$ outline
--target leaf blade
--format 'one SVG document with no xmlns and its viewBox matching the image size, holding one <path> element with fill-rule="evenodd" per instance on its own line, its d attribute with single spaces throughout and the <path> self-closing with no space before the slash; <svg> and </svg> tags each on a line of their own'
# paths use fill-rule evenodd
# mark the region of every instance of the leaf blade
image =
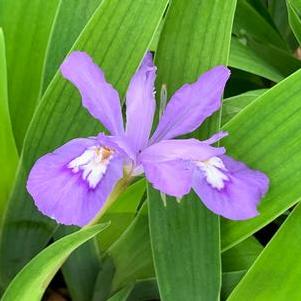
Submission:
<svg viewBox="0 0 301 301">
<path fill-rule="evenodd" d="M 179 205 L 174 198 L 167 198 L 168 206 L 164 207 L 160 194 L 149 186 L 148 190 L 149 220 L 152 250 L 161 300 L 214 300 L 218 298 L 221 280 L 220 265 L 219 218 L 207 210 L 193 193 L 183 199 Z M 156 55 L 156 62 L 158 69 L 157 90 L 160 90 L 162 84 L 167 84 L 168 99 L 183 83 L 194 81 L 205 70 L 218 64 L 226 64 L 228 58 L 233 17 L 236 1 L 201 1 L 173 1 L 169 9 L 161 35 Z M 207 136 L 219 127 L 219 116 L 215 115 L 209 122 L 202 126 L 202 131 L 199 135 Z M 218 26 L 217 21 L 222 22 L 223 27 Z M 206 241 L 206 237 L 211 237 L 210 242 Z M 177 242 L 170 247 L 171 241 Z M 200 256 L 195 256 L 199 251 Z M 188 248 L 188 241 L 191 244 Z"/>
<path fill-rule="evenodd" d="M 229 131 L 230 135 L 225 139 L 224 143 L 230 155 L 245 162 L 253 168 L 264 171 L 270 178 L 270 191 L 260 204 L 259 209 L 260 215 L 250 220 L 238 222 L 223 219 L 221 223 L 222 243 L 222 249 L 225 250 L 246 238 L 278 216 L 299 201 L 300 197 L 300 192 L 298 184 L 300 180 L 300 152 L 298 151 L 300 147 L 300 142 L 297 138 L 300 131 L 298 124 L 298 118 L 300 118 L 300 104 L 299 100 L 301 93 L 300 87 L 297 83 L 301 80 L 301 72 L 298 71 L 275 86 L 261 96 L 224 126 L 225 130 Z M 239 141 L 239 148 L 237 148 L 237 141 Z"/>
<path fill-rule="evenodd" d="M 45 245 L 56 230 L 56 223 L 38 213 L 25 189 L 27 175 L 34 161 L 44 154 L 52 150 L 72 138 L 80 136 L 84 137 L 94 135 L 103 129 L 97 121 L 92 119 L 82 107 L 79 95 L 75 88 L 57 73 L 54 79 L 46 91 L 32 122 L 24 145 L 21 165 L 18 176 L 16 186 L 10 199 L 9 206 L 2 234 L 2 240 L 0 246 L 1 275 L 2 285 L 6 285 L 21 267 Z M 87 51 L 101 67 L 105 72 L 107 80 L 115 86 L 122 96 L 123 95 L 131 76 L 138 66 L 148 46 L 166 8 L 167 0 L 157 0 L 145 3 L 141 0 L 136 1 L 126 0 L 121 3 L 117 0 L 104 0 L 77 41 L 73 49 L 79 49 Z M 119 55 L 121 47 L 124 55 Z M 21 247 L 23 251 L 21 255 L 18 251 Z M 122 46 L 127 43 L 127 49 Z M 23 227 L 17 227 L 23 223 Z M 12 241 L 10 237 L 16 237 Z"/>
<path fill-rule="evenodd" d="M 257 260 L 229 297 L 228 301 L 243 300 L 247 300 L 250 295 L 253 301 L 270 300 L 299 300 L 301 297 L 300 289 L 296 289 L 300 281 L 301 265 L 299 260 L 296 260 L 300 254 L 301 228 L 300 217 L 301 219 L 301 207 L 299 204 L 290 215 L 266 247 Z"/>
<path fill-rule="evenodd" d="M 3 216 L 6 208 L 9 196 L 10 191 L 11 191 L 17 167 L 18 159 L 18 155 L 16 146 L 11 125 L 8 103 L 7 86 L 6 62 L 4 36 L 2 29 L 0 27 L 0 118 L 1 122 L 0 131 L 0 145 L 1 143 L 0 152 L 0 164 L 1 168 L 0 189 L 0 225 L 3 221 Z"/>
<path fill-rule="evenodd" d="M 19 1 L 0 1 L 0 23 L 3 29 L 6 38 L 7 52 L 8 80 L 9 84 L 8 89 L 10 110 L 12 125 L 18 149 L 20 153 L 24 137 L 37 103 L 40 97 L 45 57 L 47 50 L 49 37 L 51 33 L 52 26 L 59 4 L 59 0 L 50 1 L 36 0 L 28 1 L 23 0 Z M 24 105 L 24 99 L 26 99 L 26 105 Z"/>
<path fill-rule="evenodd" d="M 39 301 L 47 286 L 52 278 L 66 258 L 70 255 L 72 251 L 85 242 L 107 227 L 109 224 L 101 224 L 89 228 L 83 229 L 77 232 L 67 236 L 59 240 L 48 247 L 40 253 L 26 265 L 14 279 L 5 292 L 1 300 L 6 301 L 14 300 L 15 301 Z"/>
</svg>

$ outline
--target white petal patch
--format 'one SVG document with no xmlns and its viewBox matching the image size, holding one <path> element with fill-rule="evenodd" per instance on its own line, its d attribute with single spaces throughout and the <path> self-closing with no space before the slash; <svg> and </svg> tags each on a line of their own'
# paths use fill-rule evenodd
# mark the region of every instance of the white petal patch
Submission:
<svg viewBox="0 0 301 301">
<path fill-rule="evenodd" d="M 101 180 L 104 175 L 113 156 L 115 150 L 105 147 L 98 146 L 94 146 L 87 149 L 78 157 L 73 160 L 68 164 L 68 168 L 72 169 L 72 172 L 76 173 L 80 171 L 82 172 L 82 179 L 88 183 L 89 187 L 94 189 Z"/>
<path fill-rule="evenodd" d="M 223 162 L 220 158 L 216 157 L 213 157 L 205 161 L 197 161 L 196 164 L 203 172 L 205 176 L 207 182 L 214 188 L 220 190 L 224 188 L 225 184 L 224 182 L 229 180 L 228 176 L 225 173 L 227 170 Z"/>
</svg>

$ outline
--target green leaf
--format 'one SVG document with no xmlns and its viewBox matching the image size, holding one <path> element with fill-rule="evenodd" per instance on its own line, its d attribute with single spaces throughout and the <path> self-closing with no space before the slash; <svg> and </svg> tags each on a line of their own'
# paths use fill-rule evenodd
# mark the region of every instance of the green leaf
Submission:
<svg viewBox="0 0 301 301">
<path fill-rule="evenodd" d="M 298 46 L 298 44 L 289 25 L 288 18 L 288 12 L 287 5 L 286 1 L 272 0 L 268 0 L 268 10 L 274 22 L 275 26 L 276 26 L 283 37 L 287 42 L 292 50 L 295 50 Z"/>
<path fill-rule="evenodd" d="M 229 66 L 236 68 L 258 75 L 271 80 L 275 82 L 278 82 L 284 78 L 284 77 L 280 71 L 272 65 L 267 62 L 249 47 L 247 45 L 243 45 L 238 39 L 233 37 L 231 40 L 231 47 L 229 59 Z"/>
<path fill-rule="evenodd" d="M 88 242 L 78 248 L 70 255 L 61 268 L 68 290 L 73 301 L 90 301 L 93 293 L 94 285 L 97 275 L 101 266 L 101 259 L 99 255 L 99 251 L 96 247 L 96 243 L 94 240 L 97 238 L 93 238 Z M 78 231 L 79 227 L 66 227 L 60 226 L 58 230 L 54 235 L 54 240 L 57 240 L 65 236 Z"/>
<path fill-rule="evenodd" d="M 112 244 L 112 243 L 116 241 L 129 225 L 135 217 L 139 203 L 142 197 L 145 192 L 146 184 L 144 178 L 131 185 L 118 199 L 107 211 L 102 218 L 101 221 L 102 222 L 112 221 L 112 224 L 108 230 L 104 232 L 97 236 L 99 244 L 99 246 L 102 251 L 106 251 Z"/>
<path fill-rule="evenodd" d="M 108 299 L 108 301 L 127 301 L 130 294 L 133 288 L 133 285 L 129 285 L 131 286 L 128 286 L 122 289 L 118 292 Z"/>
<path fill-rule="evenodd" d="M 46 91 L 34 117 L 25 140 L 20 169 L 15 188 L 11 197 L 5 221 L 0 248 L 1 275 L 2 285 L 6 285 L 19 269 L 44 247 L 49 240 L 56 228 L 56 224 L 38 212 L 26 191 L 25 186 L 27 175 L 34 162 L 42 155 L 54 149 L 74 137 L 83 137 L 97 134 L 101 129 L 99 122 L 93 119 L 81 105 L 80 95 L 72 85 L 57 74 Z M 123 97 L 130 78 L 137 68 L 148 47 L 148 46 L 166 8 L 167 0 L 157 0 L 146 2 L 142 0 L 132 1 L 105 0 L 99 7 L 75 44 L 74 49 L 80 49 L 88 52 L 105 72 L 107 80 L 115 86 Z"/>
<path fill-rule="evenodd" d="M 130 284 L 137 279 L 153 277 L 154 275 L 154 271 L 152 257 L 149 234 L 147 208 L 146 202 L 144 203 L 138 214 L 131 224 L 115 243 L 108 249 L 107 254 L 109 254 L 110 258 L 113 262 L 115 268 L 115 272 L 111 288 L 111 292 L 114 293 L 124 286 Z"/>
<path fill-rule="evenodd" d="M 237 159 L 245 162 L 253 168 L 261 170 L 267 174 L 270 179 L 270 189 L 267 195 L 261 202 L 259 206 L 260 215 L 258 217 L 244 221 L 238 221 L 222 220 L 221 226 L 222 234 L 222 248 L 225 250 L 241 241 L 270 222 L 300 200 L 301 160 L 301 140 L 298 138 L 301 134 L 300 122 L 301 114 L 301 88 L 300 84 L 301 78 L 301 71 L 298 71 L 284 80 L 254 101 L 233 119 L 225 125 L 224 129 L 230 133 L 229 137 L 225 138 L 224 141 L 228 153 Z"/>
<path fill-rule="evenodd" d="M 237 284 L 257 258 L 262 251 L 263 247 L 254 237 L 250 237 L 236 246 L 230 249 L 222 254 L 222 269 L 223 273 L 222 275 L 222 279 L 221 300 L 226 300 L 226 298 L 232 291 Z"/>
<path fill-rule="evenodd" d="M 300 254 L 301 232 L 301 206 L 298 205 L 269 243 L 246 275 L 234 290 L 228 300 L 233 301 L 247 300 L 262 301 L 271 300 L 275 301 L 290 300 L 301 300 L 301 292 L 299 288 L 301 269 L 301 263 L 299 259 Z"/>
<path fill-rule="evenodd" d="M 218 298 L 221 278 L 220 268 L 219 218 L 207 210 L 193 193 L 183 199 L 180 206 L 174 198 L 168 198 L 167 207 L 164 206 L 159 193 L 150 188 L 148 194 L 151 241 L 154 261 L 159 288 L 161 300 L 193 300 L 197 299 L 214 300 Z M 219 1 L 192 0 L 188 1 L 174 0 L 171 4 L 164 24 L 156 54 L 156 62 L 158 69 L 157 90 L 160 90 L 162 83 L 167 84 L 168 98 L 178 89 L 183 83 L 195 81 L 200 74 L 214 65 L 227 63 L 230 46 L 231 31 L 236 1 Z M 217 115 L 202 127 L 201 136 L 207 136 L 213 131 L 217 131 L 220 121 Z"/>
<path fill-rule="evenodd" d="M 1 119 L 0 128 L 0 164 L 1 168 L 0 187 L 0 225 L 2 224 L 4 212 L 8 201 L 9 194 L 11 190 L 16 171 L 18 160 L 18 156 L 10 121 L 9 110 L 8 106 L 7 83 L 6 67 L 5 46 L 3 32 L 0 27 L 0 121 Z"/>
<path fill-rule="evenodd" d="M 235 246 L 222 254 L 222 268 L 223 272 L 228 272 L 246 270 L 251 266 L 263 249 L 263 247 L 254 237 L 250 237 L 236 246 Z"/>
<path fill-rule="evenodd" d="M 157 282 L 155 278 L 150 278 L 146 279 L 141 279 L 134 282 L 128 285 L 119 291 L 110 298 L 109 297 L 108 301 L 136 301 L 155 300 L 159 300 L 160 296 L 159 295 L 158 289 Z"/>
<path fill-rule="evenodd" d="M 43 72 L 48 43 L 53 23 L 59 3 L 59 0 L 46 1 L 42 0 L 21 0 L 17 1 L 0 1 L 0 24 L 3 28 L 6 41 L 7 51 L 8 81 L 8 90 L 10 111 L 13 129 L 19 151 L 21 151 L 24 137 L 35 108 L 41 94 L 41 89 L 43 77 Z"/>
<path fill-rule="evenodd" d="M 234 26 L 233 30 L 236 35 L 249 38 L 255 39 L 265 44 L 271 44 L 278 47 L 283 49 L 287 49 L 287 45 L 277 30 L 263 17 L 258 13 L 255 8 L 250 5 L 247 1 L 243 0 L 239 0 L 237 3 L 237 7 L 235 13 Z"/>
<path fill-rule="evenodd" d="M 3 296 L 1 300 L 4 301 L 39 301 L 51 280 L 62 264 L 71 253 L 75 249 L 107 227 L 109 224 L 101 224 L 95 226 L 83 229 L 61 239 L 49 246 L 35 257 L 20 271 L 10 284 Z"/>
<path fill-rule="evenodd" d="M 160 298 L 157 283 L 155 278 L 150 278 L 148 279 L 143 279 L 136 281 L 135 285 L 132 291 L 127 300 L 128 301 L 136 301 L 155 300 L 159 300 Z"/>
<path fill-rule="evenodd" d="M 299 0 L 286 0 L 287 7 L 288 11 L 289 23 L 292 30 L 299 44 L 301 43 L 301 22 L 300 18 L 301 8 L 301 1 Z"/>
<path fill-rule="evenodd" d="M 222 110 L 222 125 L 226 124 L 226 123 L 242 110 L 254 100 L 261 95 L 267 91 L 269 89 L 261 89 L 257 90 L 254 90 L 250 91 L 231 97 L 224 99 Z"/>
<path fill-rule="evenodd" d="M 245 274 L 247 272 L 243 270 L 244 271 L 236 271 L 223 273 L 222 283 L 221 294 L 221 301 L 227 300 L 227 298 L 231 293 L 236 286 Z"/>
<path fill-rule="evenodd" d="M 264 19 L 273 27 L 276 29 L 277 29 L 277 27 L 274 23 L 274 21 L 267 6 L 271 5 L 270 4 L 270 0 L 246 0 Z M 245 0 L 243 0 L 244 2 Z"/>
<path fill-rule="evenodd" d="M 101 223 L 110 222 L 111 224 L 109 228 L 105 231 L 100 233 L 95 239 L 96 241 L 92 240 L 79 248 L 70 256 L 62 267 L 62 271 L 69 290 L 73 300 L 85 301 L 84 300 L 90 301 L 92 297 L 95 283 L 97 276 L 102 268 L 102 264 L 100 256 L 100 252 L 107 250 L 112 243 L 117 240 L 134 218 L 138 205 L 145 190 L 145 180 L 143 179 L 129 186 L 128 188 L 108 210 L 104 215 L 100 221 Z M 55 234 L 54 238 L 57 239 L 72 232 L 78 228 L 76 227 L 61 227 Z M 81 273 L 76 272 L 81 269 Z"/>
<path fill-rule="evenodd" d="M 56 17 L 47 55 L 43 87 L 44 92 L 58 69 L 64 58 L 69 51 L 83 29 L 86 25 L 92 15 L 95 11 L 102 0 L 63 0 L 60 5 L 58 13 Z"/>
<path fill-rule="evenodd" d="M 252 40 L 248 42 L 248 46 L 262 59 L 268 64 L 274 67 L 281 73 L 284 78 L 301 68 L 301 61 L 292 56 L 292 54 L 287 52 L 288 51 L 283 50 L 271 45 L 264 45 L 261 43 Z"/>
<path fill-rule="evenodd" d="M 187 196 L 182 198 L 180 204 L 173 198 L 166 196 L 166 208 L 163 204 L 163 201 L 160 196 L 160 192 L 150 188 L 148 194 L 149 198 L 150 216 L 150 230 L 153 254 L 156 273 L 160 294 L 162 300 L 205 300 L 217 300 L 219 294 L 221 277 L 220 273 L 219 240 L 218 224 L 215 220 L 216 216 L 207 210 L 196 195 L 192 193 Z"/>
</svg>

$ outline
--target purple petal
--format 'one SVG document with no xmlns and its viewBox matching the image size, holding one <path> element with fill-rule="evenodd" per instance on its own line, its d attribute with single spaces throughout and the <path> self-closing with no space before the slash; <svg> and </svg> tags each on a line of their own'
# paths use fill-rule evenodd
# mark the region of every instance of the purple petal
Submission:
<svg viewBox="0 0 301 301">
<path fill-rule="evenodd" d="M 74 51 L 67 57 L 61 66 L 61 71 L 62 75 L 76 86 L 81 93 L 83 106 L 88 109 L 88 110 L 93 117 L 97 119 L 114 135 L 121 135 L 124 131 L 120 104 L 118 92 L 108 83 L 106 81 L 102 71 L 93 61 L 89 55 L 84 52 Z"/>
<path fill-rule="evenodd" d="M 198 160 L 204 161 L 212 157 L 221 155 L 225 153 L 225 149 L 222 147 L 219 148 L 213 147 L 209 144 L 193 138 L 189 139 L 164 140 L 154 144 L 146 148 L 139 156 L 139 161 L 144 162 L 150 162 L 155 163 L 165 161 L 178 160 L 176 159 L 191 160 L 193 161 Z"/>
<path fill-rule="evenodd" d="M 126 113 L 127 117 L 126 130 L 126 135 L 130 140 L 136 153 L 147 145 L 152 125 L 155 108 L 154 86 L 154 82 L 156 74 L 156 68 L 153 63 L 151 53 L 147 53 L 140 67 L 132 79 L 126 95 Z"/>
<path fill-rule="evenodd" d="M 221 131 L 213 135 L 208 139 L 203 141 L 204 143 L 213 144 L 217 142 L 223 138 L 227 136 L 228 136 L 228 132 Z"/>
<path fill-rule="evenodd" d="M 167 194 L 178 197 L 181 197 L 189 192 L 191 188 L 192 182 L 193 166 L 190 161 L 201 160 L 206 160 L 213 156 L 224 154 L 224 148 L 216 148 L 195 139 L 165 140 L 150 146 L 143 151 L 138 157 L 138 162 L 141 162 L 147 179 L 152 183 L 154 187 Z"/>
<path fill-rule="evenodd" d="M 217 66 L 200 76 L 196 82 L 192 84 L 186 84 L 183 86 L 173 95 L 164 112 L 157 128 L 150 142 L 155 142 L 168 139 L 192 132 L 208 117 L 220 108 L 222 95 L 226 82 L 230 75 L 230 71 L 224 66 Z"/>
<path fill-rule="evenodd" d="M 177 197 L 181 197 L 189 192 L 191 188 L 193 171 L 191 167 L 190 162 L 182 160 L 174 160 L 153 164 L 150 162 L 144 162 L 143 166 L 146 177 L 149 182 L 153 184 L 153 187 L 169 195 Z"/>
<path fill-rule="evenodd" d="M 203 174 L 200 170 L 196 170 L 194 174 L 193 184 L 193 188 L 207 208 L 208 208 L 215 213 L 232 220 L 242 220 L 254 217 L 258 215 L 257 206 L 261 199 L 266 194 L 269 185 L 269 181 L 266 175 L 259 171 L 253 170 L 247 167 L 246 165 L 227 156 L 220 156 L 228 172 L 225 172 L 229 180 L 224 182 L 225 185 L 223 189 L 219 190 L 211 186 L 206 180 Z"/>
<path fill-rule="evenodd" d="M 102 144 L 117 150 L 117 151 L 125 157 L 127 157 L 133 161 L 136 161 L 136 153 L 133 149 L 132 146 L 125 135 L 119 136 L 108 136 L 103 133 L 99 133 L 97 137 L 97 140 Z"/>
<path fill-rule="evenodd" d="M 72 140 L 56 150 L 52 153 L 47 154 L 39 159 L 33 167 L 29 175 L 27 185 L 27 189 L 33 198 L 36 205 L 42 213 L 54 219 L 58 222 L 68 225 L 72 225 L 83 226 L 93 219 L 93 218 L 101 208 L 117 182 L 123 175 L 122 167 L 123 161 L 119 156 L 113 157 L 109 164 L 106 172 L 94 190 L 89 187 L 86 181 L 82 179 L 82 174 L 79 172 L 75 173 L 67 166 L 71 161 L 79 156 L 88 148 L 99 144 L 98 140 L 94 139 L 76 139 Z"/>
</svg>

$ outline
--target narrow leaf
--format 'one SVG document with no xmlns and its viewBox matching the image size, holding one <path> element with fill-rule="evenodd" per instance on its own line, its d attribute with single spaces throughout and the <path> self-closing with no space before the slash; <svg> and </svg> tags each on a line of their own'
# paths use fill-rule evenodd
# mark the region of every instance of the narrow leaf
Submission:
<svg viewBox="0 0 301 301">
<path fill-rule="evenodd" d="M 271 44 L 283 49 L 287 49 L 286 44 L 277 30 L 262 16 L 256 10 L 248 1 L 244 0 L 238 0 L 235 15 L 233 30 L 236 35 L 250 38 L 255 39 L 267 44 Z"/>
<path fill-rule="evenodd" d="M 114 263 L 115 271 L 111 289 L 111 292 L 115 292 L 124 286 L 129 284 L 138 279 L 153 277 L 154 275 L 154 271 L 151 250 L 150 244 L 148 224 L 147 206 L 145 202 L 138 214 L 131 224 L 115 243 L 108 249 L 108 253 Z"/>
<path fill-rule="evenodd" d="M 285 222 L 266 247 L 262 253 L 246 275 L 231 294 L 228 300 L 231 301 L 250 300 L 259 301 L 271 300 L 275 301 L 290 300 L 301 300 L 301 292 L 298 288 L 300 283 L 301 263 L 298 259 L 300 255 L 301 231 L 301 206 L 298 205 Z"/>
<path fill-rule="evenodd" d="M 58 69 L 64 58 L 69 51 L 83 29 L 101 2 L 103 0 L 63 0 L 60 5 L 58 13 L 54 23 L 53 31 L 51 37 L 45 68 L 45 73 L 43 83 L 43 90 L 44 92 Z"/>
<path fill-rule="evenodd" d="M 246 45 L 243 45 L 237 38 L 231 38 L 231 47 L 229 59 L 229 65 L 232 67 L 264 77 L 271 80 L 275 82 L 281 81 L 284 77 L 279 70 L 272 65 L 267 62 L 258 55 L 252 49 Z"/>
<path fill-rule="evenodd" d="M 8 90 L 10 111 L 13 129 L 18 149 L 20 153 L 25 134 L 37 103 L 41 95 L 41 91 L 43 76 L 43 70 L 48 43 L 51 32 L 52 26 L 59 4 L 59 0 L 46 1 L 42 0 L 20 0 L 18 1 L 0 1 L 0 24 L 3 28 L 6 41 L 7 51 L 8 81 Z"/>
<path fill-rule="evenodd" d="M 83 229 L 61 239 L 51 245 L 45 249 L 30 261 L 17 275 L 13 280 L 2 297 L 1 301 L 39 301 L 52 278 L 66 259 L 71 253 L 71 252 L 104 229 L 109 225 L 107 224 L 101 224 L 89 228 Z"/>
<path fill-rule="evenodd" d="M 241 111 L 254 100 L 261 95 L 267 91 L 269 89 L 261 89 L 257 90 L 254 90 L 250 91 L 231 97 L 224 99 L 222 113 L 222 125 L 226 124 L 232 118 Z"/>
<path fill-rule="evenodd" d="M 6 67 L 5 46 L 3 32 L 0 27 L 0 121 L 1 119 L 0 128 L 0 164 L 1 168 L 0 187 L 0 225 L 2 224 L 4 212 L 8 201 L 9 194 L 11 190 L 16 171 L 18 160 L 18 156 L 10 121 L 9 110 L 8 106 L 7 83 Z"/>
<path fill-rule="evenodd" d="M 301 140 L 298 138 L 301 134 L 300 122 L 301 114 L 301 105 L 300 101 L 301 93 L 301 71 L 298 71 L 284 80 L 254 101 L 233 119 L 225 125 L 224 129 L 230 132 L 230 136 L 224 139 L 225 145 L 229 154 L 236 158 L 245 162 L 253 168 L 261 170 L 267 174 L 270 179 L 270 189 L 267 195 L 262 201 L 259 206 L 259 216 L 255 218 L 245 221 L 238 221 L 222 220 L 221 226 L 222 234 L 222 248 L 225 250 L 239 242 L 267 224 L 281 214 L 300 200 L 301 163 Z"/>
<path fill-rule="evenodd" d="M 219 218 L 207 210 L 193 193 L 183 199 L 179 205 L 174 198 L 168 198 L 166 208 L 161 200 L 160 193 L 149 187 L 148 196 L 151 240 L 154 262 L 161 300 L 214 300 L 218 298 L 221 283 L 220 261 Z M 171 3 L 160 38 L 156 56 L 156 63 L 158 67 L 158 75 L 157 86 L 159 91 L 162 84 L 167 84 L 168 97 L 172 96 L 176 89 L 185 83 L 194 81 L 204 71 L 218 64 L 226 64 L 229 52 L 233 17 L 236 1 L 214 1 L 194 0 L 186 1 L 176 0 Z M 207 136 L 218 129 L 221 118 L 217 115 L 203 126 L 200 135 Z"/>
<path fill-rule="evenodd" d="M 44 247 L 51 237 L 57 226 L 53 221 L 41 215 L 35 207 L 25 188 L 27 175 L 34 162 L 42 155 L 56 148 L 72 138 L 89 136 L 97 134 L 102 128 L 97 121 L 92 118 L 81 105 L 80 95 L 72 85 L 62 78 L 60 74 L 57 74 L 46 91 L 30 126 L 24 145 L 21 164 L 15 188 L 11 197 L 2 234 L 0 248 L 1 279 L 6 286 L 19 269 Z M 145 53 L 164 12 L 167 4 L 167 0 L 158 0 L 147 2 L 140 0 L 135 1 L 125 0 L 121 2 L 117 0 L 105 0 L 99 7 L 75 44 L 74 49 L 86 50 L 102 68 L 106 75 L 107 80 L 117 88 L 122 97 L 132 75 L 135 71 Z"/>
<path fill-rule="evenodd" d="M 301 43 L 301 23 L 300 16 L 301 8 L 301 4 L 300 0 L 286 0 L 288 11 L 289 23 L 292 30 L 299 44 Z"/>
</svg>

